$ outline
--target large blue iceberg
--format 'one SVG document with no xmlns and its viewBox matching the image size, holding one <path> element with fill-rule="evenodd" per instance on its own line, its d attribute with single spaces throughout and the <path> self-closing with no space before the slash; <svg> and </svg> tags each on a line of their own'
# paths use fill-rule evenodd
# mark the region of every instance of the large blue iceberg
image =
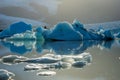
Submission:
<svg viewBox="0 0 120 80">
<path fill-rule="evenodd" d="M 74 20 L 72 24 L 68 23 L 70 22 L 64 21 L 66 22 L 61 22 L 57 24 L 52 28 L 48 29 L 41 27 L 39 27 L 34 30 L 32 27 L 32 25 L 27 24 L 23 22 L 20 22 L 13 24 L 8 28 L 4 30 L 0 33 L 0 38 L 11 37 L 13 38 L 11 39 L 17 38 L 15 37 L 20 38 L 21 38 L 21 36 L 21 35 L 25 35 L 22 38 L 32 38 L 30 37 L 37 39 L 37 40 L 41 40 L 43 36 L 45 40 L 50 40 L 65 41 L 73 41 L 88 40 L 111 40 L 115 39 L 114 34 L 109 30 L 105 30 L 101 28 L 98 30 L 96 30 L 86 29 L 83 24 L 78 21 L 79 20 Z"/>
<path fill-rule="evenodd" d="M 84 27 L 85 26 L 78 21 L 79 20 L 74 20 L 72 24 L 71 24 L 68 22 L 61 22 L 54 26 L 53 28 L 49 29 L 44 29 L 42 32 L 43 35 L 46 40 L 62 40 L 67 41 L 71 40 L 72 41 L 87 40 L 109 40 L 114 39 L 114 37 L 111 32 L 111 31 L 108 30 L 108 31 L 103 30 L 102 32 L 98 31 L 94 31 L 88 30 Z"/>
<path fill-rule="evenodd" d="M 1 32 L 0 33 L 0 38 L 3 38 L 13 36 L 15 34 L 26 32 L 28 30 L 32 31 L 30 30 L 32 30 L 32 25 L 31 24 L 27 24 L 23 22 L 19 22 L 12 24 L 6 29 Z"/>
</svg>

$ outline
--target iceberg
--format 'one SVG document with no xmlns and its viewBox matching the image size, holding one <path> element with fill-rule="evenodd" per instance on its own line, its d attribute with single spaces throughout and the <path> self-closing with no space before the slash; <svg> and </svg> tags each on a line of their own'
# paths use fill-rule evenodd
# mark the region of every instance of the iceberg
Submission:
<svg viewBox="0 0 120 80">
<path fill-rule="evenodd" d="M 48 39 L 53 40 L 81 40 L 82 38 L 81 34 L 80 34 L 76 31 L 74 29 L 71 24 L 70 24 L 67 22 L 63 22 L 59 23 L 55 26 L 53 26 L 55 27 L 47 31 L 42 35 L 45 35 L 46 33 L 45 39 L 50 40 Z"/>
<path fill-rule="evenodd" d="M 41 27 L 41 26 L 35 29 L 36 30 L 32 29 L 32 25 L 27 24 L 23 22 L 19 22 L 11 25 L 10 27 L 6 29 L 1 32 L 0 33 L 0 38 L 11 37 L 13 38 L 11 39 L 15 39 L 18 38 L 19 40 L 21 39 L 25 39 L 29 40 L 28 39 L 38 40 L 42 40 L 46 39 L 44 40 L 60 41 L 72 41 L 93 40 L 111 40 L 115 39 L 114 35 L 111 30 L 105 30 L 101 28 L 100 28 L 97 30 L 89 29 L 85 28 L 85 25 L 84 25 L 80 22 L 78 20 L 74 20 L 72 24 L 71 24 L 68 22 L 67 21 L 61 22 L 57 24 L 52 28 L 48 29 Z"/>
<path fill-rule="evenodd" d="M 88 40 L 109 40 L 114 39 L 114 35 L 108 30 L 104 30 L 103 28 L 103 32 L 99 31 L 87 30 L 82 23 L 81 24 L 78 20 L 74 20 L 72 24 L 71 24 L 68 22 L 61 22 L 56 25 L 52 28 L 51 29 L 43 30 L 43 33 L 42 33 L 45 39 L 47 40 L 51 40 L 64 41 L 73 41 Z"/>
<path fill-rule="evenodd" d="M 3 38 L 13 36 L 15 34 L 17 34 L 25 32 L 28 30 L 32 31 L 30 30 L 32 30 L 32 25 L 31 24 L 27 24 L 23 22 L 19 22 L 11 24 L 8 28 L 7 28 L 1 32 L 0 33 L 0 38 Z"/>
</svg>

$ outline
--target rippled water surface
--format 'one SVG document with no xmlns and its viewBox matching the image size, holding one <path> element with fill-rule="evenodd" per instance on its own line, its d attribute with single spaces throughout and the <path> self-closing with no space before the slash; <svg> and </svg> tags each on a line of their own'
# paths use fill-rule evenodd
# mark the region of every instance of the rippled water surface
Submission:
<svg viewBox="0 0 120 80">
<path fill-rule="evenodd" d="M 116 41 L 62 41 L 48 42 L 24 41 L 9 41 L 5 42 L 1 41 L 0 44 L 0 56 L 1 60 L 0 65 L 0 69 L 5 69 L 15 74 L 15 78 L 14 76 L 13 79 L 18 80 L 119 80 L 120 78 L 119 73 L 120 75 L 120 41 L 118 40 L 114 40 Z M 23 58 L 19 60 L 19 59 L 14 60 L 16 61 L 2 61 L 3 57 L 8 56 L 10 55 L 15 55 L 19 57 L 23 57 L 27 58 L 26 62 Z M 58 62 L 53 63 L 50 62 L 51 58 L 49 57 L 52 57 L 52 60 L 58 60 Z M 40 60 L 36 60 L 37 58 L 42 59 L 46 58 L 45 59 L 43 62 L 40 62 Z"/>
</svg>

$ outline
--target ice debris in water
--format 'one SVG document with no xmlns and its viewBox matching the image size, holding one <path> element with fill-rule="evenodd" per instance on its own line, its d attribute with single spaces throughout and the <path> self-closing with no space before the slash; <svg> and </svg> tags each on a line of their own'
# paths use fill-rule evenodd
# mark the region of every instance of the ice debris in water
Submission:
<svg viewBox="0 0 120 80">
<path fill-rule="evenodd" d="M 4 69 L 0 69 L 0 80 L 14 80 L 11 78 L 15 76 L 15 74 Z"/>
<path fill-rule="evenodd" d="M 75 63 L 73 62 L 84 60 L 88 62 L 89 60 L 89 64 L 92 59 L 92 55 L 91 57 L 90 53 L 88 53 L 84 52 L 84 53 L 77 55 L 62 55 L 48 54 L 47 54 L 42 57 L 49 57 L 47 56 L 58 59 L 63 62 L 71 63 Z"/>
<path fill-rule="evenodd" d="M 82 68 L 83 67 L 86 65 L 89 65 L 87 64 L 91 63 L 92 59 L 92 56 L 88 53 L 83 53 L 79 55 L 62 55 L 48 54 L 41 56 L 43 57 L 35 58 L 31 58 L 24 60 L 18 61 L 20 62 L 24 62 L 31 63 L 33 64 L 29 64 L 24 67 L 24 70 L 27 71 L 40 70 L 44 69 L 49 70 L 64 69 L 68 69 L 72 67 L 70 66 Z"/>
<path fill-rule="evenodd" d="M 72 66 L 71 65 L 70 63 L 62 62 L 56 62 L 58 63 L 45 64 L 29 64 L 24 67 L 24 71 L 28 71 L 41 70 L 45 69 L 46 70 L 50 70 L 63 69 L 68 69 Z"/>
<path fill-rule="evenodd" d="M 7 55 L 9 56 L 4 56 L 1 58 L 1 62 L 7 64 L 12 64 L 16 63 L 16 61 L 28 59 L 26 57 L 14 55 Z"/>
<path fill-rule="evenodd" d="M 51 76 L 56 75 L 56 72 L 54 71 L 42 71 L 38 73 L 37 74 L 37 75 L 42 76 Z"/>
</svg>

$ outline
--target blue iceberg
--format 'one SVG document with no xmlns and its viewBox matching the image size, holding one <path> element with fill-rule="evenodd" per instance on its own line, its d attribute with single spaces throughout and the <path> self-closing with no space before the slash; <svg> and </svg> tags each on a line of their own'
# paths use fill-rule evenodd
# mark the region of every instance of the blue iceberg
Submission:
<svg viewBox="0 0 120 80">
<path fill-rule="evenodd" d="M 53 28 L 44 30 L 44 28 L 42 32 L 42 33 L 45 39 L 47 40 L 51 40 L 66 41 L 72 41 L 87 40 L 110 40 L 114 39 L 114 37 L 110 31 L 108 30 L 103 30 L 103 32 L 102 32 L 98 30 L 99 31 L 88 30 L 84 27 L 85 26 L 78 21 L 79 20 L 74 20 L 72 24 L 71 24 L 68 22 L 61 22 L 54 26 Z"/>
<path fill-rule="evenodd" d="M 68 23 L 70 22 L 64 21 L 66 22 L 61 22 L 57 24 L 52 28 L 48 29 L 47 28 L 39 27 L 34 30 L 33 28 L 32 30 L 32 25 L 27 24 L 23 22 L 20 22 L 10 25 L 10 27 L 4 30 L 0 33 L 0 38 L 10 37 L 15 38 L 16 38 L 16 35 L 20 40 L 20 38 L 25 39 L 23 38 L 27 39 L 27 38 L 29 39 L 42 40 L 46 39 L 44 40 L 50 40 L 65 41 L 73 41 L 88 40 L 111 40 L 115 39 L 114 34 L 109 30 L 105 30 L 101 28 L 97 30 L 89 29 L 85 28 L 85 25 L 84 25 L 80 22 L 78 20 L 74 20 L 72 24 Z M 25 35 L 23 36 L 21 38 L 21 35 Z"/>
<path fill-rule="evenodd" d="M 0 33 L 0 38 L 3 38 L 13 36 L 15 34 L 26 32 L 28 30 L 32 31 L 30 30 L 32 30 L 32 25 L 24 23 L 25 22 L 18 22 L 13 24 L 12 24 L 7 28 L 1 32 Z"/>
<path fill-rule="evenodd" d="M 72 25 L 67 22 L 61 22 L 63 23 L 58 23 L 55 27 L 51 29 L 46 31 L 43 35 L 47 35 L 45 37 L 45 39 L 49 40 L 47 39 L 54 40 L 81 40 L 82 38 L 81 34 L 76 31 L 72 26 Z"/>
</svg>

